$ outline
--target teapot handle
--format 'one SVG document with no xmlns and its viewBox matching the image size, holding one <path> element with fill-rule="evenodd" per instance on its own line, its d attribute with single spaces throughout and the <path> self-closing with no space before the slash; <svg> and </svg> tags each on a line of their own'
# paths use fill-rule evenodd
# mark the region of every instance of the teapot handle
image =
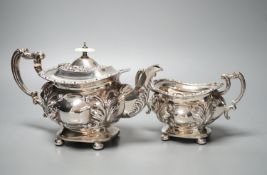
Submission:
<svg viewBox="0 0 267 175">
<path fill-rule="evenodd" d="M 24 83 L 21 77 L 19 65 L 19 63 L 22 56 L 25 59 L 32 59 L 34 63 L 34 67 L 35 71 L 39 74 L 42 71 L 41 60 L 44 59 L 45 55 L 43 53 L 39 52 L 32 53 L 27 49 L 17 49 L 13 54 L 11 62 L 11 67 L 13 75 L 13 76 L 17 84 L 24 93 L 32 97 L 33 103 L 36 104 L 41 104 L 41 102 L 36 91 L 32 91 L 28 89 L 26 85 Z"/>
<path fill-rule="evenodd" d="M 221 95 L 223 95 L 230 89 L 231 85 L 231 79 L 239 79 L 241 84 L 241 90 L 237 98 L 236 98 L 232 101 L 231 105 L 227 106 L 225 109 L 224 114 L 226 119 L 230 119 L 229 111 L 230 112 L 232 110 L 236 110 L 237 106 L 236 105 L 242 98 L 246 89 L 246 82 L 244 77 L 242 73 L 240 72 L 233 72 L 235 73 L 228 74 L 224 74 L 220 77 L 225 81 L 225 91 L 224 89 L 221 93 Z"/>
</svg>

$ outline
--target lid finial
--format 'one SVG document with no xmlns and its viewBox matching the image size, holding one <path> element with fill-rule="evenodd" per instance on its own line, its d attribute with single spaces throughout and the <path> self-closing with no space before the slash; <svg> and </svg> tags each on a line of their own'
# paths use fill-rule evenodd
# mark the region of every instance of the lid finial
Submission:
<svg viewBox="0 0 267 175">
<path fill-rule="evenodd" d="M 82 52 L 82 56 L 74 61 L 71 65 L 74 66 L 79 66 L 87 68 L 94 68 L 98 66 L 98 63 L 92 58 L 87 55 L 88 52 L 93 52 L 96 50 L 92 48 L 88 48 L 85 41 L 84 43 L 83 41 L 83 46 L 80 48 L 76 48 L 75 51 Z"/>
<path fill-rule="evenodd" d="M 86 44 L 86 41 L 85 43 L 84 41 L 82 49 L 83 48 L 88 48 Z"/>
<path fill-rule="evenodd" d="M 84 46 L 80 48 L 76 48 L 75 51 L 80 52 L 82 52 L 83 56 L 82 54 L 82 57 L 88 57 L 87 54 L 89 52 L 93 52 L 96 50 L 93 48 L 88 48 L 86 44 L 86 42 L 84 42 L 83 45 Z"/>
</svg>

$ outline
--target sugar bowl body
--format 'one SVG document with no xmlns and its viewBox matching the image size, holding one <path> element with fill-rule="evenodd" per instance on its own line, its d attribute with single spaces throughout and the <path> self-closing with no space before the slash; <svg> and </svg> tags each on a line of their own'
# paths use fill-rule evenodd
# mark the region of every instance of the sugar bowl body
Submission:
<svg viewBox="0 0 267 175">
<path fill-rule="evenodd" d="M 222 75 L 223 83 L 192 84 L 174 81 L 165 79 L 155 80 L 153 84 L 153 89 L 154 93 L 151 100 L 151 109 L 155 112 L 158 119 L 162 122 L 166 124 L 162 129 L 162 134 L 161 136 L 162 140 L 169 140 L 170 137 L 174 137 L 190 139 L 196 139 L 198 144 L 205 144 L 207 138 L 212 131 L 207 126 L 223 115 L 229 120 L 229 112 L 236 109 L 236 104 L 240 101 L 244 94 L 246 87 L 244 76 L 239 72 L 236 73 Z M 231 79 L 239 79 L 241 83 L 241 89 L 240 93 L 236 99 L 232 101 L 231 105 L 227 106 L 226 102 L 222 96 L 231 88 Z"/>
</svg>

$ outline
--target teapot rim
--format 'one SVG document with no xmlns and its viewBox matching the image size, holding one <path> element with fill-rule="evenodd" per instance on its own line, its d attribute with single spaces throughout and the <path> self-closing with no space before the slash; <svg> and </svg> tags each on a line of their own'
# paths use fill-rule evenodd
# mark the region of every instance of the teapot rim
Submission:
<svg viewBox="0 0 267 175">
<path fill-rule="evenodd" d="M 58 66 L 63 65 L 61 64 L 56 67 L 49 69 L 45 71 L 41 71 L 39 74 L 39 76 L 47 81 L 50 81 L 58 84 L 65 85 L 82 85 L 86 84 L 95 83 L 104 79 L 106 79 L 110 77 L 117 76 L 123 73 L 130 71 L 130 69 L 129 68 L 116 70 L 114 72 L 103 74 L 105 75 L 101 75 L 101 77 L 95 77 L 86 79 L 79 79 L 79 77 L 77 77 L 77 79 L 72 78 L 60 77 L 55 74 L 58 70 Z"/>
</svg>

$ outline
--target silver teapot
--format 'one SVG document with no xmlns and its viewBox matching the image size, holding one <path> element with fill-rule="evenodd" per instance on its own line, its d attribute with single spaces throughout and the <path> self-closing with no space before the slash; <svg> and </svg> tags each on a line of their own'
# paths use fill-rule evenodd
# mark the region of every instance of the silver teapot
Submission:
<svg viewBox="0 0 267 175">
<path fill-rule="evenodd" d="M 48 117 L 59 124 L 61 128 L 57 134 L 55 141 L 56 146 L 64 145 L 64 141 L 77 142 L 93 143 L 93 149 L 98 150 L 103 149 L 103 143 L 108 141 L 115 137 L 119 134 L 119 129 L 111 124 L 117 122 L 121 118 L 129 118 L 138 114 L 146 105 L 149 97 L 150 85 L 152 79 L 158 71 L 163 70 L 157 65 L 150 66 L 146 69 L 138 71 L 135 78 L 135 89 L 129 85 L 120 83 L 119 76 L 123 73 L 129 71 L 129 69 L 116 70 L 111 66 L 104 66 L 100 65 L 92 58 L 88 56 L 87 53 L 95 50 L 87 47 L 85 43 L 83 47 L 75 50 L 82 52 L 82 56 L 77 59 L 72 63 L 59 64 L 57 67 L 44 71 L 42 67 L 42 61 L 45 57 L 44 53 L 38 52 L 31 53 L 28 49 L 17 49 L 12 56 L 11 68 L 15 80 L 20 89 L 32 98 L 34 104 L 40 105 L 43 109 L 44 113 L 44 117 Z M 34 68 L 40 77 L 47 81 L 42 87 L 41 92 L 31 91 L 24 84 L 20 75 L 19 62 L 21 58 L 33 60 L 34 64 Z"/>
<path fill-rule="evenodd" d="M 243 75 L 239 72 L 236 73 L 228 74 L 224 74 L 221 76 L 225 83 L 217 83 L 195 84 L 186 83 L 165 79 L 155 80 L 152 85 L 152 89 L 154 92 L 150 103 L 151 109 L 155 112 L 158 119 L 162 122 L 166 124 L 162 129 L 161 139 L 164 141 L 169 140 L 170 137 L 174 137 L 190 139 L 196 139 L 198 144 L 204 144 L 208 141 L 206 139 L 212 131 L 207 126 L 223 115 L 229 120 L 229 112 L 236 109 L 236 104 L 240 101 L 244 94 L 246 87 L 246 83 Z M 223 96 L 231 87 L 231 79 L 239 79 L 241 83 L 241 89 L 240 93 L 236 99 L 232 101 L 231 105 L 227 106 Z M 224 87 L 221 91 L 220 89 Z"/>
</svg>

